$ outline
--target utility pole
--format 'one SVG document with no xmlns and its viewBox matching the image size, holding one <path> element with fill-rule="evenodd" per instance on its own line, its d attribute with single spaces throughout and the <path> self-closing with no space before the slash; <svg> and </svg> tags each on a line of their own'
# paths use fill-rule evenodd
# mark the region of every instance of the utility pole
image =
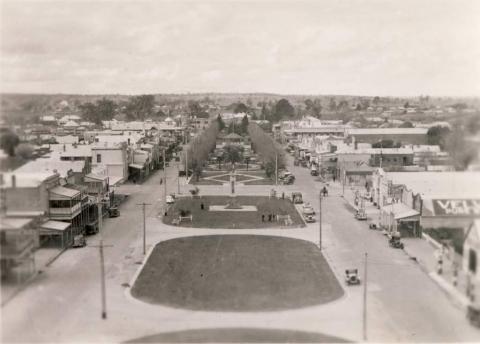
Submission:
<svg viewBox="0 0 480 344">
<path fill-rule="evenodd" d="M 364 273 L 364 280 L 363 301 L 363 339 L 366 343 L 367 339 L 367 282 L 368 284 L 367 277 L 367 261 L 368 255 L 365 251 Z"/>
<path fill-rule="evenodd" d="M 103 245 L 103 238 L 102 223 L 103 219 L 102 208 L 102 202 L 99 195 L 97 199 L 98 228 L 100 239 L 98 247 L 99 247 L 100 267 L 101 294 L 101 298 L 102 310 L 101 315 L 102 319 L 107 319 L 106 296 L 106 291 L 105 272 L 104 251 L 104 247 L 110 247 L 113 245 Z M 96 247 L 96 245 L 92 245 L 92 247 Z"/>
<path fill-rule="evenodd" d="M 322 248 L 322 194 L 320 190 L 319 197 L 319 249 L 321 252 Z"/>
<path fill-rule="evenodd" d="M 177 164 L 177 194 L 180 194 L 180 183 L 179 168 L 180 161 L 178 161 Z"/>
<path fill-rule="evenodd" d="M 167 187 L 167 179 L 166 162 L 166 151 L 167 150 L 163 149 L 163 153 L 164 171 L 164 195 L 163 200 L 165 207 L 165 212 L 166 210 L 166 205 Z"/>
<path fill-rule="evenodd" d="M 275 159 L 275 184 L 278 185 L 278 155 L 276 152 Z"/>
<path fill-rule="evenodd" d="M 145 203 L 141 203 L 136 205 L 141 206 L 142 206 L 143 220 L 143 255 L 147 254 L 146 253 L 146 215 L 145 210 L 147 205 L 148 206 L 152 204 Z"/>
<path fill-rule="evenodd" d="M 185 160 L 185 166 L 186 180 L 186 184 L 188 184 L 188 147 L 187 150 L 185 152 L 186 157 Z"/>
<path fill-rule="evenodd" d="M 103 249 L 104 247 L 103 243 L 103 239 L 100 239 L 99 251 L 100 253 L 100 258 L 101 288 L 102 313 L 102 319 L 107 319 L 106 302 L 106 289 L 105 276 L 104 257 L 104 253 Z"/>
</svg>

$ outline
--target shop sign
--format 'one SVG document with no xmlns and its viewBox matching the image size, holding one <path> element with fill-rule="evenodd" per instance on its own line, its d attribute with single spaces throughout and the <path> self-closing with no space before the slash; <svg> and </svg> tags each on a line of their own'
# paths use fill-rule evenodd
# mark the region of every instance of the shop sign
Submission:
<svg viewBox="0 0 480 344">
<path fill-rule="evenodd" d="M 433 199 L 433 206 L 435 215 L 458 216 L 480 215 L 480 200 L 475 200 L 469 199 L 465 200 L 459 199 Z"/>
</svg>

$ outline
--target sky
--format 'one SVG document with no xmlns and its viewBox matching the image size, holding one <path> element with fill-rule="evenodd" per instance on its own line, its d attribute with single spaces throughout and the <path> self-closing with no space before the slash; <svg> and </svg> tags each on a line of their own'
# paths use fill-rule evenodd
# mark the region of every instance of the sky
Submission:
<svg viewBox="0 0 480 344">
<path fill-rule="evenodd" d="M 253 93 L 260 92 L 287 94 L 341 94 L 379 96 L 480 96 L 480 1 L 448 0 L 391 0 L 243 1 L 42 1 L 2 0 L 0 10 L 0 92 L 16 93 L 117 94 L 231 92 Z"/>
</svg>

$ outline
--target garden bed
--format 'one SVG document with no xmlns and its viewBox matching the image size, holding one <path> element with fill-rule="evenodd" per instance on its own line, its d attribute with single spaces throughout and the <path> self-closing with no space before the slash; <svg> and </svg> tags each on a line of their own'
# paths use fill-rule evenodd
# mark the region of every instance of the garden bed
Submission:
<svg viewBox="0 0 480 344">
<path fill-rule="evenodd" d="M 236 196 L 236 202 L 240 205 L 248 205 L 257 207 L 257 211 L 252 212 L 226 211 L 208 211 L 210 205 L 227 205 L 232 198 L 228 196 L 203 196 L 198 198 L 186 197 L 178 198 L 175 204 L 171 205 L 163 219 L 164 223 L 171 225 L 177 220 L 182 212 L 186 215 L 192 215 L 193 220 L 183 220 L 179 225 L 183 227 L 208 228 L 232 228 L 239 229 L 262 228 L 272 228 L 285 226 L 284 222 L 268 222 L 268 215 L 272 214 L 279 215 L 290 215 L 292 222 L 292 226 L 304 227 L 304 223 L 294 206 L 290 201 L 264 196 Z M 265 215 L 265 221 L 262 223 L 262 215 Z M 203 203 L 204 209 L 200 209 Z"/>
</svg>

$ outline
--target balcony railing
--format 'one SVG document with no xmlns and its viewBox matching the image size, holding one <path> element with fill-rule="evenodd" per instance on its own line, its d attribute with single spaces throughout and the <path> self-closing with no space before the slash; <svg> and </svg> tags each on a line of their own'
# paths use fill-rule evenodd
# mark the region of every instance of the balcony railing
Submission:
<svg viewBox="0 0 480 344">
<path fill-rule="evenodd" d="M 72 219 L 80 213 L 82 205 L 79 202 L 72 207 L 70 208 L 52 208 L 52 206 L 49 210 L 50 218 L 54 219 Z"/>
</svg>

